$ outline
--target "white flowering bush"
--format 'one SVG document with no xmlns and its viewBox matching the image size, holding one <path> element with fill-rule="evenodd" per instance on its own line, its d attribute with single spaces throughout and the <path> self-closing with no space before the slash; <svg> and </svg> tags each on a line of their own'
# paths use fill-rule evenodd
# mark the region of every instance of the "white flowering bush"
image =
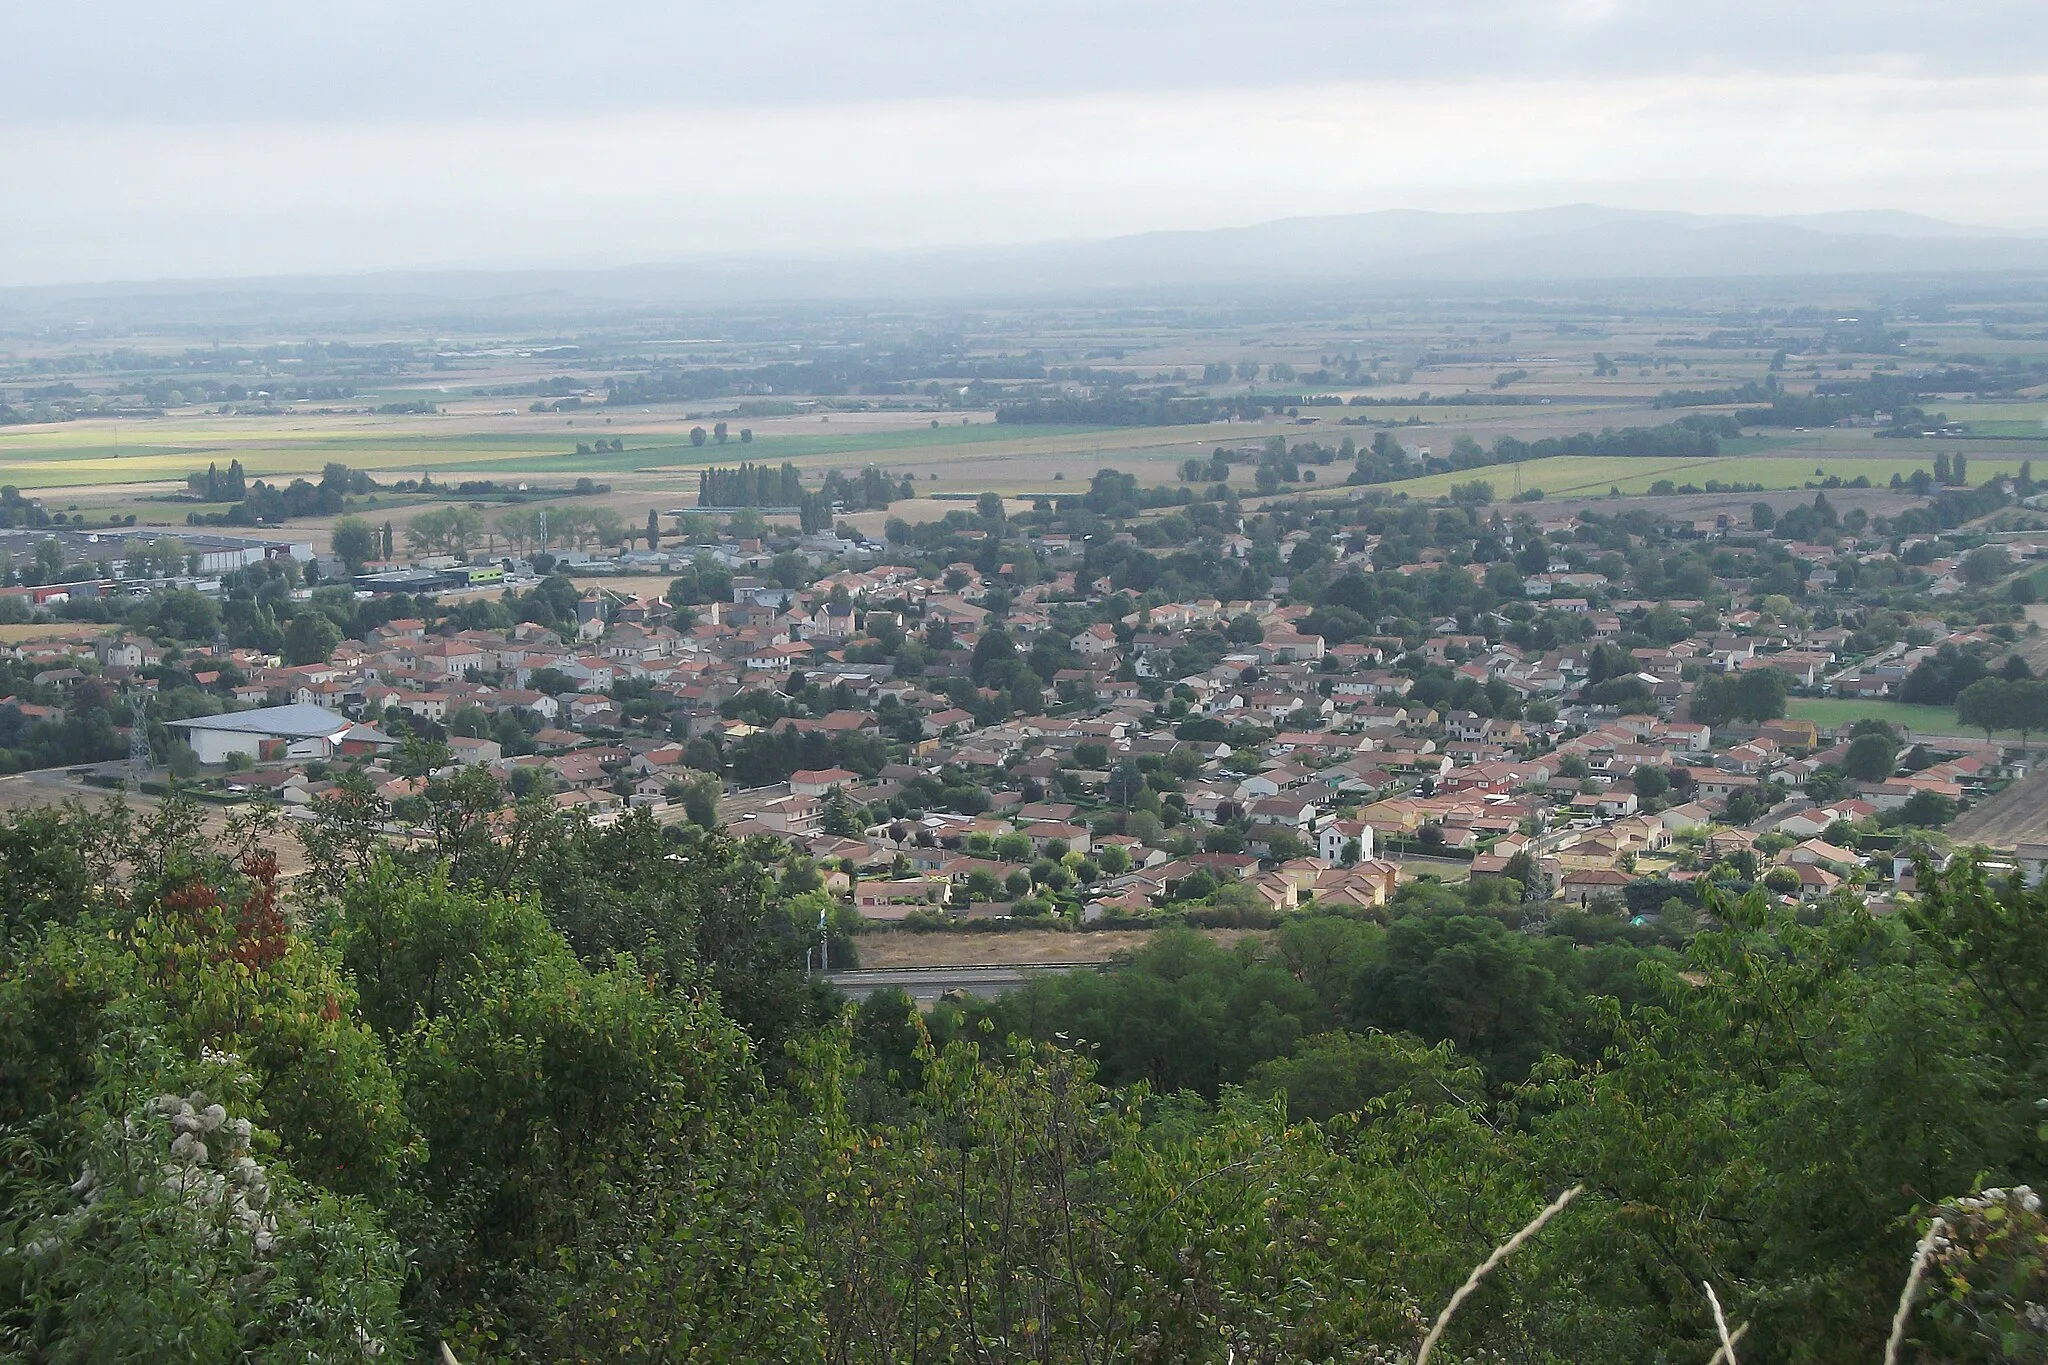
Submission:
<svg viewBox="0 0 2048 1365">
<path fill-rule="evenodd" d="M 1952 1201 L 1941 1209 L 1930 1239 L 1929 1318 L 1964 1337 L 1994 1360 L 2018 1362 L 2048 1361 L 2048 1216 L 2044 1216 L 2043 1197 L 2026 1184 L 2007 1188 L 1991 1188 Z"/>
<path fill-rule="evenodd" d="M 204 1089 L 160 1093 L 118 1117 L 106 1117 L 75 1181 L 51 1190 L 0 1244 L 0 1323 L 6 1354 L 48 1361 L 199 1360 L 364 1361 L 407 1349 L 396 1305 L 402 1270 L 392 1244 L 370 1217 L 350 1202 L 305 1187 L 258 1155 L 261 1131 Z M 234 1057 L 215 1055 L 210 1070 L 232 1083 Z"/>
</svg>

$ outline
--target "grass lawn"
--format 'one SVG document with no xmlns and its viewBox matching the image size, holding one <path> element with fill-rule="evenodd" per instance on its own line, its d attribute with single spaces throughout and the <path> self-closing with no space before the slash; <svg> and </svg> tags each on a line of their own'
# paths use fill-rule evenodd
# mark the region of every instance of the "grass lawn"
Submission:
<svg viewBox="0 0 2048 1365">
<path fill-rule="evenodd" d="M 1967 735 L 1977 732 L 1959 723 L 1953 708 L 1875 700 L 1830 698 L 1791 698 L 1787 704 L 1790 718 L 1809 720 L 1823 728 L 1841 726 L 1863 719 L 1878 719 L 1920 734 Z"/>
</svg>

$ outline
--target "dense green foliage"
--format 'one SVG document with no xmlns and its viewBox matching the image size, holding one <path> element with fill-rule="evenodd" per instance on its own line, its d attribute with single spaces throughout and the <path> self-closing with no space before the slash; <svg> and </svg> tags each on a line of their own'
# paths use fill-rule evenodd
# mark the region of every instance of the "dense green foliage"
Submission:
<svg viewBox="0 0 2048 1365">
<path fill-rule="evenodd" d="M 18 1360 L 427 1358 L 443 1340 L 466 1359 L 1346 1361 L 1409 1348 L 1470 1267 L 1567 1183 L 1587 1193 L 1492 1279 L 1452 1327 L 1449 1348 L 1555 1361 L 1704 1360 L 1714 1339 L 1702 1281 L 1750 1328 L 1748 1360 L 1873 1360 L 1923 1219 L 1964 1194 L 2040 1171 L 2037 1103 L 2048 1087 L 2048 895 L 1990 883 L 1965 859 L 1909 912 L 1880 920 L 1846 897 L 1792 916 L 1760 898 L 1709 901 L 1709 926 L 1683 946 L 1634 947 L 1582 915 L 1545 925 L 1491 892 L 1405 887 L 1386 920 L 1308 914 L 1226 948 L 1188 932 L 1163 935 L 1127 966 L 921 1017 L 900 995 L 838 1008 L 799 971 L 810 898 L 784 899 L 747 846 L 634 818 L 606 831 L 523 805 L 512 829 L 484 827 L 461 790 L 439 789 L 424 845 L 389 855 L 324 811 L 295 900 L 281 896 L 267 827 L 238 826 L 215 848 L 179 802 L 139 822 L 118 809 L 20 815 L 0 833 L 0 1354 Z M 2004 1280 L 1945 1272 L 1912 1329 L 1932 1359 L 2038 1359 L 2042 1334 L 2010 1305 L 2039 1261 L 2034 1222 L 1998 1232 L 1979 1204 L 1948 1206 Z"/>
</svg>

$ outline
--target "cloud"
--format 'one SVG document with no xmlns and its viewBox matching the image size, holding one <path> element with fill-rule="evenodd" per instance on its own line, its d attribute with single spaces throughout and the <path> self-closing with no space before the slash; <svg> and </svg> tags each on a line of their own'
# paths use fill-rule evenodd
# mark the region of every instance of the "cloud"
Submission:
<svg viewBox="0 0 2048 1365">
<path fill-rule="evenodd" d="M 2034 0 L 1724 0 L 1709 6 L 1651 0 L 1298 0 L 1279 8 L 1228 0 L 892 0 L 885 4 L 838 0 L 616 0 L 592 9 L 548 0 L 326 0 L 318 5 L 232 0 L 68 0 L 63 4 L 13 7 L 6 33 L 17 60 L 0 88 L 0 125 L 63 124 L 96 117 L 164 122 L 360 121 L 895 99 L 1274 88 L 1363 80 L 1610 79 L 1690 72 L 1824 73 L 1891 65 L 1922 75 L 1995 77 L 2045 69 L 2048 9 Z"/>
<path fill-rule="evenodd" d="M 1865 4 L 1654 6 L 1627 0 L 1447 0 L 1435 6 L 1301 2 L 1283 11 L 1211 1 L 859 6 L 780 0 L 749 6 L 618 4 L 590 14 L 517 0 L 422 7 L 372 0 L 300 8 L 214 1 L 196 8 L 83 0 L 10 19 L 35 53 L 0 90 L 0 173 L 14 189 L 0 228 L 0 282 L 350 270 L 433 264 L 617 263 L 741 249 L 813 250 L 1078 237 L 1394 207 L 1511 208 L 1581 200 L 1709 212 L 1787 212 L 1889 206 L 1996 224 L 2048 222 L 2048 151 L 2018 130 L 2048 126 L 2048 6 Z"/>
</svg>

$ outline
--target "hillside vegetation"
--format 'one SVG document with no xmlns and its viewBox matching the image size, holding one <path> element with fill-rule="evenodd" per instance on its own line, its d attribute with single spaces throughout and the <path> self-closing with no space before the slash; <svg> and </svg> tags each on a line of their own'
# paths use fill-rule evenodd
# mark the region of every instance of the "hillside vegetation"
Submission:
<svg viewBox="0 0 2048 1365">
<path fill-rule="evenodd" d="M 304 834 L 312 871 L 285 890 L 260 822 L 211 847 L 180 801 L 141 821 L 118 809 L 26 812 L 0 830 L 0 1350 L 9 1360 L 409 1360 L 620 1360 L 1366 1361 L 1404 1357 L 1473 1266 L 1567 1186 L 1585 1192 L 1484 1283 L 1449 1328 L 1439 1359 L 1706 1361 L 1717 1343 L 1710 1284 L 1753 1361 L 1876 1361 L 1926 1220 L 1945 1209 L 1947 1234 L 1909 1326 L 1908 1360 L 2040 1360 L 2043 1258 L 2038 1199 L 2009 1187 L 2041 1169 L 2048 1054 L 2048 896 L 1992 881 L 1965 858 L 1908 912 L 1878 920 L 1848 897 L 1798 911 L 1718 898 L 1683 948 L 1637 948 L 1584 922 L 1538 938 L 1518 931 L 1516 901 L 1420 884 L 1378 917 L 1306 916 L 1228 951 L 1169 934 L 1124 967 L 922 1019 L 899 997 L 848 1008 L 801 971 L 814 894 L 783 887 L 734 840 L 633 815 L 604 830 L 526 804 L 509 823 L 462 803 L 460 787 L 435 791 L 428 840 L 399 853 L 331 797 Z"/>
</svg>

